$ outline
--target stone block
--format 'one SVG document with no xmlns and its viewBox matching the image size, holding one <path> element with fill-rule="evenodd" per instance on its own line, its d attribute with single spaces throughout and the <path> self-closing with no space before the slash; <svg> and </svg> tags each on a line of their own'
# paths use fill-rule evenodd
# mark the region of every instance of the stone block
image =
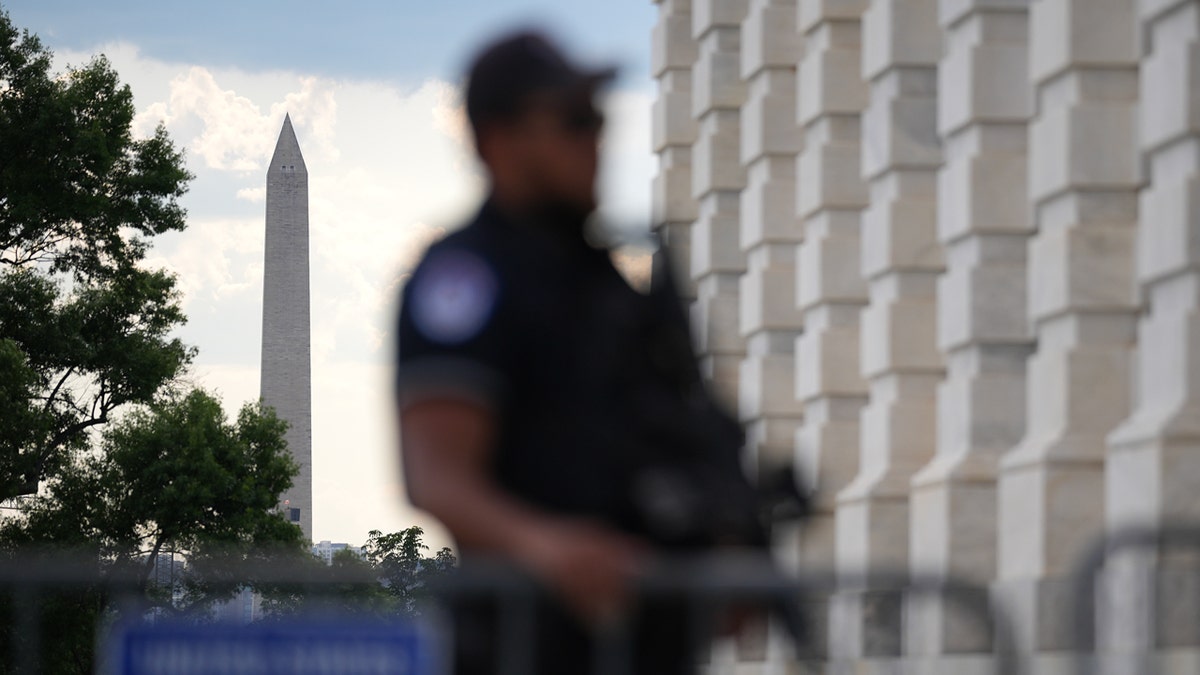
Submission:
<svg viewBox="0 0 1200 675">
<path fill-rule="evenodd" d="M 740 210 L 742 225 L 740 232 L 740 245 L 743 251 L 765 243 L 797 242 L 802 238 L 803 233 L 799 220 L 794 214 L 794 163 L 787 157 L 766 157 L 749 166 L 747 172 L 747 186 L 740 194 Z"/>
<path fill-rule="evenodd" d="M 957 579 L 988 583 L 993 577 L 996 566 L 995 554 L 996 524 L 996 492 L 993 482 L 965 481 L 961 482 L 944 482 L 915 486 L 910 499 L 912 514 L 910 570 L 915 574 L 936 577 L 948 575 Z M 968 645 L 958 645 L 959 650 Z"/>
<path fill-rule="evenodd" d="M 1127 424 L 1115 433 L 1108 458 L 1107 491 L 1109 498 L 1108 521 L 1111 530 L 1131 526 L 1144 527 L 1147 523 L 1170 522 L 1186 522 L 1194 519 L 1199 510 L 1190 478 L 1196 475 L 1199 443 L 1171 430 L 1145 425 L 1136 430 L 1144 432 L 1135 437 L 1131 432 L 1136 431 Z M 1186 411 L 1195 414 L 1195 410 Z"/>
<path fill-rule="evenodd" d="M 870 102 L 862 117 L 862 170 L 865 178 L 872 178 L 891 167 L 902 166 L 909 168 L 938 168 L 941 163 L 940 139 L 937 133 L 936 71 L 932 69 L 915 70 L 892 70 L 872 87 Z"/>
<path fill-rule="evenodd" d="M 866 580 L 872 568 L 902 569 L 906 566 L 908 555 L 908 500 L 904 497 L 861 495 L 853 484 L 838 494 L 838 508 L 836 517 L 838 574 L 846 577 Z M 894 644 L 898 650 L 899 626 L 892 625 L 888 630 L 891 639 L 884 640 L 881 634 L 880 643 Z M 858 655 L 885 655 L 887 653 L 868 649 Z"/>
<path fill-rule="evenodd" d="M 864 276 L 870 279 L 894 269 L 937 271 L 942 269 L 942 254 L 936 238 L 937 203 L 931 200 L 916 199 L 900 201 L 882 201 L 872 200 L 871 206 L 862 212 L 862 257 L 861 269 Z"/>
<path fill-rule="evenodd" d="M 724 273 L 739 274 L 745 270 L 745 261 L 738 245 L 739 225 L 737 206 L 739 198 L 737 192 L 721 192 L 711 194 L 701 201 L 699 216 L 693 227 L 691 235 L 691 270 L 693 279 L 699 279 L 709 274 Z"/>
<path fill-rule="evenodd" d="M 1142 223 L 1138 230 L 1138 278 L 1141 283 L 1147 284 L 1200 266 L 1200 229 L 1196 225 L 1200 220 L 1200 170 L 1193 169 L 1177 182 L 1168 182 L 1166 169 L 1158 172 L 1164 179 L 1155 181 L 1151 187 L 1142 193 L 1141 203 Z"/>
<path fill-rule="evenodd" d="M 695 140 L 697 133 L 697 124 L 691 114 L 691 91 L 671 91 L 660 89 L 658 98 L 653 102 L 651 110 L 653 150 L 660 152 L 670 145 L 680 146 L 689 145 Z"/>
<path fill-rule="evenodd" d="M 936 347 L 937 313 L 935 274 L 919 272 L 894 274 L 871 281 L 870 304 L 863 311 L 861 317 L 862 335 L 871 337 L 861 342 L 861 364 L 863 375 L 869 378 L 885 375 L 893 371 L 941 373 L 941 355 Z"/>
<path fill-rule="evenodd" d="M 807 402 L 824 397 L 860 397 L 866 394 L 866 384 L 862 377 L 859 362 L 859 330 L 858 315 L 861 311 L 861 304 L 825 304 L 805 313 L 806 330 L 796 341 L 796 397 Z"/>
<path fill-rule="evenodd" d="M 653 29 L 651 40 L 651 71 L 654 76 L 660 76 L 670 69 L 689 69 L 697 57 L 697 45 L 691 35 L 691 16 L 687 14 L 660 12 L 658 20 Z"/>
<path fill-rule="evenodd" d="M 1001 483 L 999 529 L 1001 578 L 1022 579 L 1044 577 L 1064 577 L 1072 572 L 1078 556 L 1102 531 L 1104 504 L 1104 474 L 1102 457 L 1090 463 L 1079 461 L 1069 464 L 1035 464 L 1006 468 Z"/>
<path fill-rule="evenodd" d="M 741 23 L 747 12 L 749 0 L 693 0 L 692 9 L 692 34 L 694 39 L 699 39 L 712 31 L 727 28 L 740 28 Z"/>
<path fill-rule="evenodd" d="M 800 58 L 802 39 L 796 27 L 795 10 L 795 0 L 751 0 L 749 11 L 742 25 L 741 73 L 744 79 L 748 79 L 762 70 L 770 68 L 791 69 Z"/>
<path fill-rule="evenodd" d="M 932 66 L 938 62 L 942 48 L 942 35 L 937 16 L 937 0 L 873 0 L 862 16 L 863 42 L 862 71 L 864 79 L 870 80 L 893 68 Z"/>
<path fill-rule="evenodd" d="M 685 222 L 695 220 L 698 214 L 697 201 L 692 195 L 691 150 L 689 146 L 667 147 L 659 153 L 659 170 L 652 183 L 652 195 L 653 217 L 655 222 Z"/>
<path fill-rule="evenodd" d="M 861 67 L 858 23 L 842 22 L 834 24 L 825 24 L 810 34 L 807 53 L 800 66 L 798 73 L 799 84 L 798 119 L 801 124 L 807 124 L 821 114 L 858 114 L 866 105 L 868 98 L 868 89 L 860 74 Z"/>
<path fill-rule="evenodd" d="M 1026 271 L 1025 256 L 1026 238 L 1021 235 L 992 235 L 985 238 L 969 239 L 946 250 L 951 263 L 938 283 L 939 313 L 939 347 L 948 351 L 976 342 L 1003 343 L 1020 343 L 1029 339 L 1026 319 Z"/>
<path fill-rule="evenodd" d="M 860 179 L 860 151 L 857 146 L 845 143 L 823 144 L 812 143 L 797 159 L 798 185 L 803 186 L 798 192 L 796 208 L 799 214 L 806 217 L 822 209 L 849 209 L 856 210 L 864 208 L 868 202 L 867 185 Z"/>
<path fill-rule="evenodd" d="M 942 482 L 993 482 L 997 474 L 997 460 L 1020 441 L 1025 431 L 1025 365 L 1032 348 L 1027 344 L 986 344 L 958 350 L 945 356 L 947 374 L 938 391 L 938 458 L 914 477 L 914 486 Z"/>
<path fill-rule="evenodd" d="M 903 593 L 894 590 L 860 591 L 838 591 L 834 599 L 830 614 L 830 654 L 834 672 L 858 672 L 879 675 L 895 672 L 895 665 L 903 647 Z"/>
<path fill-rule="evenodd" d="M 1140 19 L 1145 22 L 1161 18 L 1165 15 L 1173 11 L 1187 6 L 1193 2 L 1193 0 L 1138 0 L 1138 14 Z"/>
<path fill-rule="evenodd" d="M 1070 68 L 1126 66 L 1139 60 L 1141 50 L 1135 15 L 1135 0 L 1040 0 L 1031 4 L 1030 17 L 1030 63 L 1032 81 L 1039 82 L 1049 79 Z"/>
<path fill-rule="evenodd" d="M 875 376 L 869 381 L 870 397 L 861 417 L 861 473 L 839 496 L 839 502 L 879 497 L 888 497 L 906 500 L 911 490 L 911 477 L 933 457 L 936 443 L 936 392 L 942 377 L 941 371 L 930 370 L 923 372 L 896 372 Z M 865 322 L 862 327 L 864 338 L 869 335 Z"/>
<path fill-rule="evenodd" d="M 1133 318 L 1125 314 L 1073 314 L 1040 323 L 1037 351 L 1030 359 L 1028 367 L 1028 428 L 1023 442 L 1004 458 L 1005 465 L 1018 466 L 1037 463 L 1084 461 L 1094 461 L 1103 454 L 1103 439 L 1128 414 L 1130 391 L 1128 386 L 1131 364 L 1128 349 L 1133 339 Z"/>
<path fill-rule="evenodd" d="M 836 494 L 853 480 L 859 469 L 860 444 L 859 429 L 861 411 L 866 402 L 865 383 L 854 395 L 826 395 L 806 400 L 804 407 L 804 421 L 796 435 L 796 462 L 803 476 L 814 488 L 815 507 L 822 512 L 832 511 Z M 826 553 L 822 556 L 822 568 L 832 567 L 835 543 L 830 535 L 827 540 L 819 542 Z M 805 546 L 809 554 L 815 552 L 816 546 Z"/>
<path fill-rule="evenodd" d="M 1152 52 L 1143 63 L 1141 71 L 1141 100 L 1155 103 L 1141 107 L 1141 142 L 1143 148 L 1153 150 L 1183 135 L 1200 135 L 1200 83 L 1200 41 L 1194 36 L 1189 40 L 1170 40 L 1164 36 L 1156 41 Z"/>
<path fill-rule="evenodd" d="M 1026 78 L 1028 70 L 1027 50 L 1021 42 L 1001 44 L 984 44 L 951 51 L 941 62 L 938 73 L 939 108 L 938 115 L 940 132 L 946 135 L 974 121 L 1000 121 L 1023 122 L 1028 118 L 1032 108 L 1032 90 Z M 1015 13 L 1010 19 L 1023 24 L 1023 17 Z"/>
<path fill-rule="evenodd" d="M 766 417 L 793 417 L 786 425 L 786 432 L 774 433 L 772 446 L 787 445 L 789 450 L 794 436 L 794 429 L 803 411 L 802 405 L 793 397 L 794 385 L 793 378 L 794 368 L 792 355 L 773 355 L 769 356 L 749 357 L 742 361 L 740 368 L 739 403 L 739 417 L 745 421 Z"/>
<path fill-rule="evenodd" d="M 1009 12 L 1022 13 L 1026 12 L 1030 4 L 1037 0 L 939 0 L 939 22 L 945 27 L 950 27 L 975 12 L 985 12 L 992 14 L 1003 12 Z"/>
<path fill-rule="evenodd" d="M 795 272 L 789 261 L 787 265 L 778 263 L 763 268 L 751 269 L 742 278 L 740 284 L 740 300 L 741 312 L 739 328 L 743 336 L 764 330 L 795 330 L 803 325 L 803 318 L 795 302 L 793 281 Z M 752 256 L 760 251 L 754 251 Z"/>
<path fill-rule="evenodd" d="M 740 357 L 745 354 L 745 342 L 737 329 L 739 312 L 739 274 L 711 274 L 697 281 L 697 298 L 692 307 L 693 327 L 698 337 L 698 348 L 703 353 L 729 355 Z M 736 382 L 736 365 L 729 377 Z"/>
<path fill-rule="evenodd" d="M 855 211 L 826 212 L 808 220 L 806 240 L 797 250 L 797 302 L 802 308 L 809 309 L 823 302 L 864 303 L 866 299 L 866 285 L 858 269 L 860 245 L 859 232 L 859 214 Z"/>
<path fill-rule="evenodd" d="M 693 116 L 700 117 L 712 110 L 722 108 L 737 109 L 745 99 L 745 88 L 740 73 L 740 30 L 725 28 L 709 34 L 700 45 L 698 57 L 692 68 L 693 106 Z"/>
<path fill-rule="evenodd" d="M 798 0 L 797 17 L 799 28 L 802 33 L 806 33 L 819 23 L 825 21 L 857 21 L 870 4 L 870 0 Z"/>
<path fill-rule="evenodd" d="M 939 175 L 938 192 L 938 238 L 944 245 L 969 235 L 1010 233 L 1024 236 L 1032 230 L 1029 205 L 1022 199 L 1015 199 L 1014 195 L 1024 195 L 1027 183 L 1028 160 L 1022 152 L 1024 140 L 1014 143 L 1012 149 L 981 148 L 977 151 L 970 147 L 959 151 L 957 146 L 970 144 L 974 136 L 981 135 L 975 130 L 963 132 L 947 143 L 947 161 Z M 997 136 L 1011 138 L 1024 136 L 1024 125 L 1001 126 L 1003 131 L 1012 131 Z"/>
<path fill-rule="evenodd" d="M 1064 652 L 1074 645 L 1073 625 L 1063 607 L 1071 607 L 1073 589 L 1069 578 L 1043 577 L 1042 578 L 1002 579 L 993 586 L 993 595 L 1007 610 L 1015 631 L 1014 640 L 1028 661 L 1033 672 L 1067 673 L 1076 665 L 1071 654 Z M 1047 654 L 1055 650 L 1060 654 Z"/>
<path fill-rule="evenodd" d="M 1128 445 L 1161 447 L 1174 443 L 1189 443 L 1189 439 L 1200 436 L 1200 379 L 1197 375 L 1197 365 L 1200 359 L 1195 352 L 1200 339 L 1200 280 L 1194 273 L 1158 281 L 1146 290 L 1151 311 L 1143 317 L 1138 329 L 1137 397 L 1138 411 L 1108 438 L 1109 444 L 1116 450 Z"/>
<path fill-rule="evenodd" d="M 701 120 L 697 141 L 693 147 L 692 160 L 693 196 L 700 197 L 712 191 L 727 190 L 739 190 L 745 185 L 745 172 L 739 158 L 740 114 L 737 109 L 727 110 L 723 109 L 708 113 Z"/>
<path fill-rule="evenodd" d="M 992 608 L 987 589 L 964 590 L 957 588 L 936 591 L 908 594 L 905 598 L 904 615 L 905 661 L 916 672 L 942 675 L 988 675 L 995 672 L 996 668 L 992 654 L 992 637 L 988 629 L 988 615 Z M 925 523 L 926 514 L 918 515 L 914 502 L 912 519 L 914 523 Z"/>
<path fill-rule="evenodd" d="M 1071 310 L 1104 311 L 1129 311 L 1134 307 L 1133 254 L 1135 231 L 1128 225 L 1095 225 L 1043 229 L 1031 242 L 1029 252 L 1029 311 L 1032 318 L 1038 319 Z"/>
<path fill-rule="evenodd" d="M 790 155 L 798 152 L 802 144 L 802 136 L 795 124 L 793 107 L 795 79 L 790 71 L 774 69 L 760 73 L 750 82 L 747 100 L 741 111 L 741 161 L 746 164 L 765 154 L 780 155 Z"/>
<path fill-rule="evenodd" d="M 746 337 L 745 342 L 745 349 L 748 357 L 761 357 L 781 355 L 790 357 L 794 355 L 795 341 L 802 332 L 801 327 L 791 327 L 768 330 L 758 331 Z"/>
<path fill-rule="evenodd" d="M 1031 157 L 1029 175 L 1029 194 L 1035 203 L 1068 190 L 1090 189 L 1095 190 L 1129 187 L 1140 182 L 1140 167 L 1135 141 L 1137 112 L 1133 105 L 1116 103 L 1085 102 L 1064 108 L 1044 109 L 1030 126 Z M 1094 139 L 1110 139 L 1100 144 Z"/>
</svg>

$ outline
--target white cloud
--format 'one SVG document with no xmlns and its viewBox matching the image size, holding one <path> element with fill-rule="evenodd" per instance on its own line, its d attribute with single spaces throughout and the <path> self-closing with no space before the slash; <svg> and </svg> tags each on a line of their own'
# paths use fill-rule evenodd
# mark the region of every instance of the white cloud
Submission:
<svg viewBox="0 0 1200 675">
<path fill-rule="evenodd" d="M 265 186 L 254 188 L 241 188 L 236 193 L 236 198 L 254 203 L 264 203 L 266 194 Z"/>
<path fill-rule="evenodd" d="M 213 301 L 223 297 L 251 292 L 261 295 L 263 244 L 261 219 L 246 218 L 228 219 L 192 217 L 185 233 L 169 234 L 161 238 L 147 260 L 149 266 L 170 268 L 178 277 L 178 285 L 183 294 L 184 311 L 190 311 L 196 303 Z"/>
<path fill-rule="evenodd" d="M 204 159 L 207 168 L 240 171 L 260 171 L 268 160 L 285 113 L 291 114 L 294 124 L 308 128 L 318 156 L 324 160 L 335 160 L 338 154 L 333 142 L 337 111 L 333 82 L 311 77 L 295 78 L 299 89 L 288 93 L 282 101 L 272 103 L 266 111 L 248 97 L 221 86 L 213 72 L 196 65 L 171 80 L 169 99 L 156 101 L 144 109 L 135 120 L 135 129 L 144 136 L 161 122 L 173 131 L 193 121 L 199 122 L 201 132 L 187 143 L 188 150 Z"/>
</svg>

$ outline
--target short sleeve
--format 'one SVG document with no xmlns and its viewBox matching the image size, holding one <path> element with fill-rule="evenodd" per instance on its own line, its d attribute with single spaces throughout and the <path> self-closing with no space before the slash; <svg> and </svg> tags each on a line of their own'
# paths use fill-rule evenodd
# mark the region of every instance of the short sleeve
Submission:
<svg viewBox="0 0 1200 675">
<path fill-rule="evenodd" d="M 507 387 L 512 368 L 511 341 L 505 338 L 511 333 L 511 312 L 506 310 L 503 286 L 495 266 L 479 253 L 465 248 L 442 247 L 431 251 L 417 268 L 403 291 L 397 334 L 396 392 L 400 406 L 434 398 L 464 399 L 492 407 L 497 406 Z"/>
</svg>

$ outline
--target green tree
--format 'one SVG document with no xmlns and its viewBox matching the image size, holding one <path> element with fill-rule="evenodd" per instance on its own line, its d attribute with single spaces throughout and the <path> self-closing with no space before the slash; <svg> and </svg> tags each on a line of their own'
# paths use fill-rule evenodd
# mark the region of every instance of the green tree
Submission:
<svg viewBox="0 0 1200 675">
<path fill-rule="evenodd" d="M 394 600 L 399 611 L 414 615 L 419 609 L 419 602 L 426 598 L 432 585 L 455 566 L 456 558 L 448 547 L 441 548 L 431 558 L 424 553 L 430 549 L 422 540 L 424 530 L 418 526 L 412 526 L 398 532 L 385 534 L 378 530 L 372 530 L 363 549 L 363 558 L 374 567 L 386 591 Z"/>
<path fill-rule="evenodd" d="M 16 550 L 49 542 L 94 562 L 96 575 L 132 574 L 144 607 L 179 616 L 201 610 L 255 580 L 244 572 L 254 566 L 308 557 L 301 529 L 285 520 L 277 507 L 281 495 L 290 485 L 297 468 L 286 451 L 285 423 L 259 404 L 246 404 L 234 421 L 228 420 L 217 399 L 200 390 L 166 397 L 133 411 L 105 429 L 99 451 L 75 451 L 43 493 L 32 499 L 19 518 L 0 525 L 0 540 Z M 54 648 L 46 651 L 46 668 L 51 672 L 90 672 L 94 626 L 104 618 L 110 602 L 102 584 L 83 592 L 67 594 L 44 606 L 46 625 L 54 628 Z M 157 583 L 155 566 L 167 551 L 185 553 L 189 564 L 181 586 Z"/>
<path fill-rule="evenodd" d="M 105 423 L 123 406 L 149 403 L 163 387 L 178 379 L 194 353 L 170 333 L 184 322 L 173 276 L 143 265 L 152 237 L 185 228 L 185 213 L 178 201 L 192 176 L 162 126 L 149 138 L 135 138 L 131 130 L 135 111 L 132 95 L 103 56 L 60 74 L 51 71 L 51 53 L 36 37 L 17 29 L 0 9 L 0 499 L 37 493 L 40 483 L 67 466 L 64 457 L 87 446 L 89 430 Z"/>
<path fill-rule="evenodd" d="M 335 552 L 328 565 L 314 555 L 310 561 L 313 566 L 297 565 L 292 568 L 301 582 L 264 587 L 263 606 L 268 618 L 281 618 L 316 607 L 344 614 L 386 618 L 415 617 L 420 614 L 422 602 L 427 598 L 435 583 L 456 565 L 456 559 L 449 548 L 442 548 L 431 557 L 425 553 L 430 548 L 422 542 L 423 530 L 415 526 L 389 535 L 373 529 L 361 553 L 348 549 Z"/>
</svg>

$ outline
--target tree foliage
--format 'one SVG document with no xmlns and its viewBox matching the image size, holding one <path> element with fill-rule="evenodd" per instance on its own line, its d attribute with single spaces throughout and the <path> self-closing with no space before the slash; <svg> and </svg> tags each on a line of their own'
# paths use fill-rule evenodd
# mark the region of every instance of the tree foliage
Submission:
<svg viewBox="0 0 1200 675">
<path fill-rule="evenodd" d="M 421 527 L 414 526 L 388 534 L 373 529 L 360 553 L 348 548 L 334 553 L 328 566 L 314 556 L 312 562 L 317 566 L 309 569 L 297 568 L 307 583 L 264 587 L 264 608 L 268 616 L 280 617 L 311 609 L 314 605 L 343 614 L 389 618 L 419 616 L 424 602 L 429 599 L 439 580 L 454 568 L 457 562 L 450 549 L 444 547 L 432 555 L 428 555 L 429 548 L 422 539 L 424 533 Z"/>
<path fill-rule="evenodd" d="M 190 615 L 201 612 L 255 580 L 245 569 L 308 557 L 301 529 L 285 520 L 277 507 L 281 495 L 290 485 L 297 468 L 285 449 L 285 423 L 259 404 L 244 405 L 235 421 L 228 420 L 217 399 L 202 391 L 164 397 L 105 428 L 99 450 L 74 450 L 45 491 L 28 503 L 21 517 L 0 524 L 0 542 L 16 551 L 50 542 L 93 566 L 96 584 L 76 591 L 49 596 L 42 604 L 44 623 L 53 633 L 54 647 L 43 655 L 48 672 L 91 672 L 94 631 L 109 610 L 114 579 L 133 580 L 140 606 L 162 615 Z M 188 562 L 187 572 L 163 580 L 160 566 L 167 553 L 183 552 Z"/>
<path fill-rule="evenodd" d="M 285 520 L 277 505 L 281 494 L 290 486 L 297 469 L 286 448 L 284 434 L 287 424 L 257 403 L 244 405 L 235 422 L 227 419 L 219 401 L 201 390 L 168 397 L 134 411 L 105 430 L 100 451 L 76 451 L 44 492 L 31 500 L 20 517 L 0 526 L 0 539 L 15 544 L 54 542 L 59 546 L 95 552 L 97 559 L 113 564 L 137 564 L 143 581 L 149 581 L 158 556 L 165 551 L 185 551 L 194 567 L 207 559 L 224 562 L 231 551 L 240 556 L 255 548 L 302 550 L 302 530 Z"/>
<path fill-rule="evenodd" d="M 152 236 L 185 228 L 185 213 L 178 201 L 191 178 L 181 155 L 161 126 L 147 139 L 133 135 L 133 96 L 103 56 L 60 74 L 51 71 L 51 52 L 34 36 L 18 30 L 0 10 L 0 499 L 36 493 L 42 480 L 55 476 L 70 452 L 86 446 L 88 430 L 105 423 L 124 405 L 149 403 L 162 388 L 178 379 L 194 353 L 170 333 L 184 322 L 173 275 L 144 266 Z"/>
<path fill-rule="evenodd" d="M 431 586 L 455 566 L 457 560 L 449 548 L 442 547 L 431 558 L 424 553 L 430 549 L 422 540 L 425 531 L 418 526 L 412 526 L 398 532 L 385 534 L 378 530 L 372 530 L 363 549 L 363 558 L 374 567 L 386 593 L 391 597 L 400 611 L 411 614 L 418 612 L 419 602 L 426 598 Z"/>
</svg>

